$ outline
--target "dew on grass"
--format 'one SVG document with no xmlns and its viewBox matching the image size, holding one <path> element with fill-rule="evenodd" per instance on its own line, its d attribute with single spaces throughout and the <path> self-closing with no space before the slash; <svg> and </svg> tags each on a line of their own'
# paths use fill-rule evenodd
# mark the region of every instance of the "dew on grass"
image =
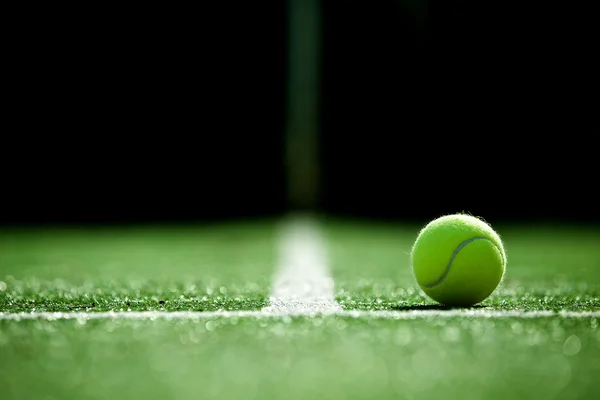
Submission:
<svg viewBox="0 0 600 400">
<path fill-rule="evenodd" d="M 346 319 L 340 318 L 336 320 L 336 328 L 340 330 L 343 330 L 348 327 L 348 322 Z"/>
<path fill-rule="evenodd" d="M 206 322 L 205 326 L 208 331 L 214 331 L 217 327 L 219 323 L 219 322 L 214 320 L 210 320 Z"/>
<path fill-rule="evenodd" d="M 520 335 L 523 331 L 523 327 L 521 323 L 517 321 L 511 323 L 511 329 L 515 335 Z"/>
<path fill-rule="evenodd" d="M 409 344 L 412 340 L 412 334 L 410 329 L 406 328 L 402 328 L 397 330 L 393 337 L 393 343 L 398 346 L 405 346 Z"/>
<path fill-rule="evenodd" d="M 460 330 L 455 326 L 446 326 L 442 331 L 440 335 L 440 338 L 445 342 L 456 342 L 460 340 Z"/>
<path fill-rule="evenodd" d="M 570 335 L 565 341 L 563 345 L 563 354 L 568 355 L 566 356 L 571 356 L 575 355 L 579 353 L 581 349 L 581 342 L 580 338 L 576 335 Z"/>
<path fill-rule="evenodd" d="M 183 345 L 187 345 L 191 344 L 191 341 L 188 332 L 183 332 L 179 334 L 180 343 Z"/>
<path fill-rule="evenodd" d="M 530 329 L 528 332 L 527 341 L 528 345 L 533 346 L 539 346 L 544 345 L 547 341 L 547 334 L 544 332 L 538 329 Z"/>
<path fill-rule="evenodd" d="M 188 331 L 188 337 L 190 342 L 196 344 L 200 342 L 201 336 L 201 332 L 200 332 L 197 330 L 193 329 Z"/>
<path fill-rule="evenodd" d="M 560 325 L 556 325 L 552 330 L 551 336 L 554 341 L 559 342 L 563 340 L 565 335 L 565 330 Z"/>
<path fill-rule="evenodd" d="M 287 332 L 287 328 L 285 324 L 281 323 L 276 323 L 278 324 L 274 324 L 270 329 L 271 333 L 272 333 L 276 336 L 281 337 L 285 336 Z"/>
</svg>

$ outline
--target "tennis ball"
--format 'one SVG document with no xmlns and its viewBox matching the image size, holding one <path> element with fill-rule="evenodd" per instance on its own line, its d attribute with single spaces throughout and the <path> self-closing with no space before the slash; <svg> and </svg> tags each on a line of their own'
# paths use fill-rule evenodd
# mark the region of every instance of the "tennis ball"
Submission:
<svg viewBox="0 0 600 400">
<path fill-rule="evenodd" d="M 418 284 L 428 296 L 440 303 L 449 306 L 470 306 L 486 299 L 497 287 L 504 275 L 506 264 L 506 256 L 500 236 L 485 222 L 473 216 L 461 214 L 454 214 L 440 217 L 430 222 L 420 231 L 412 249 L 411 256 L 412 268 Z"/>
</svg>

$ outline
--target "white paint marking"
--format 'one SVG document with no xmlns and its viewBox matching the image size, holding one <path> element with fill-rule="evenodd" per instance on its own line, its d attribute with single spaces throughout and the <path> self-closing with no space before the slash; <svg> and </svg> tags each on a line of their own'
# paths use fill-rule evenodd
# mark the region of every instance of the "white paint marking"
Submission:
<svg viewBox="0 0 600 400">
<path fill-rule="evenodd" d="M 290 314 L 341 311 L 341 306 L 335 301 L 333 280 L 330 276 L 325 242 L 318 225 L 317 221 L 308 217 L 296 216 L 290 218 L 284 222 L 281 231 L 278 250 L 278 265 L 273 283 L 269 306 L 263 309 L 263 312 L 272 313 L 285 313 Z"/>
<path fill-rule="evenodd" d="M 447 310 L 382 310 L 378 311 L 356 310 L 343 310 L 334 298 L 333 280 L 329 274 L 325 244 L 315 220 L 295 216 L 283 225 L 279 250 L 279 267 L 275 276 L 272 293 L 269 306 L 259 311 L 163 311 L 53 312 L 9 313 L 0 312 L 0 320 L 32 320 L 37 319 L 54 320 L 129 319 L 133 320 L 180 319 L 186 320 L 218 318 L 269 318 L 331 316 L 361 318 L 378 318 L 400 320 L 461 317 L 470 318 L 541 318 L 548 317 L 581 318 L 600 317 L 600 311 L 558 311 L 545 310 L 535 311 L 513 310 L 455 309 Z"/>
<path fill-rule="evenodd" d="M 23 320 L 44 319 L 49 321 L 79 319 L 83 320 L 102 319 L 123 319 L 140 320 L 171 319 L 186 320 L 220 318 L 251 318 L 262 319 L 269 318 L 330 316 L 360 318 L 378 318 L 383 319 L 406 320 L 434 318 L 453 318 L 457 317 L 468 318 L 544 318 L 551 317 L 574 318 L 583 318 L 600 317 L 600 310 L 594 311 L 561 311 L 557 312 L 548 310 L 533 311 L 513 310 L 471 310 L 467 309 L 445 310 L 410 310 L 406 311 L 390 310 L 373 311 L 359 310 L 354 311 L 346 310 L 329 311 L 325 310 L 317 311 L 307 309 L 297 310 L 269 311 L 214 311 L 210 312 L 192 311 L 164 311 L 74 312 L 43 312 L 21 313 L 0 313 L 0 320 Z"/>
</svg>

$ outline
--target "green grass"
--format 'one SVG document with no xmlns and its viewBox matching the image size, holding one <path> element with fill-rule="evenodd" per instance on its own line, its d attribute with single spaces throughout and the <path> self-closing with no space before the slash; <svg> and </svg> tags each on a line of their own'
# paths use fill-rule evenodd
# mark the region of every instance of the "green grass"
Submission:
<svg viewBox="0 0 600 400">
<path fill-rule="evenodd" d="M 567 318 L 563 317 L 523 318 L 425 317 L 401 320 L 360 317 L 323 316 L 314 318 L 223 318 L 176 320 L 0 320 L 0 399 L 187 399 L 208 398 L 231 399 L 433 399 L 496 399 L 519 398 L 554 399 L 590 399 L 600 396 L 600 317 Z M 276 221 L 260 221 L 179 227 L 137 227 L 88 230 L 67 228 L 0 231 L 0 312 L 142 310 L 258 310 L 267 304 L 276 260 Z M 549 310 L 600 311 L 600 231 L 585 228 L 506 226 L 496 227 L 505 240 L 509 263 L 501 288 L 480 306 L 494 310 Z M 337 299 L 345 309 L 394 310 L 428 309 L 437 305 L 420 293 L 409 268 L 409 250 L 420 226 L 327 220 L 326 230 Z"/>
<path fill-rule="evenodd" d="M 0 321 L 0 383 L 4 399 L 42 398 L 63 399 L 195 399 L 199 398 L 244 399 L 284 398 L 289 399 L 399 399 L 455 398 L 464 400 L 487 398 L 592 399 L 600 387 L 596 379 L 600 374 L 600 331 L 597 320 L 552 318 L 536 319 L 419 319 L 411 321 L 330 317 L 321 318 L 284 318 L 265 320 L 219 318 L 208 320 L 162 321 L 91 320 L 82 326 L 79 321 Z"/>
<path fill-rule="evenodd" d="M 0 288 L 0 312 L 60 311 L 159 310 L 175 311 L 186 310 L 205 311 L 258 309 L 268 303 L 271 276 L 274 264 L 275 222 L 268 221 L 255 223 L 225 223 L 199 227 L 142 227 L 87 229 L 62 228 L 29 230 L 15 229 L 0 231 Z"/>
<path fill-rule="evenodd" d="M 480 305 L 490 309 L 503 310 L 600 310 L 600 230 L 567 227 L 512 226 L 496 227 L 503 238 L 507 253 L 508 265 L 504 279 L 497 291 Z M 394 224 L 370 223 L 357 224 L 353 222 L 333 220 L 327 226 L 337 300 L 347 309 L 376 310 L 418 308 L 433 306 L 435 302 L 425 296 L 414 279 L 410 265 L 410 249 L 421 226 L 405 226 Z"/>
</svg>

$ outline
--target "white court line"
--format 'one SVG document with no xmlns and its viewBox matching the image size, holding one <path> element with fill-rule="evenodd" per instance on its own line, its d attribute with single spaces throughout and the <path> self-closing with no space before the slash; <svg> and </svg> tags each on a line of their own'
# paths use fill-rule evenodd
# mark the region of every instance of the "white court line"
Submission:
<svg viewBox="0 0 600 400">
<path fill-rule="evenodd" d="M 106 319 L 119 319 L 142 320 L 169 319 L 186 320 L 220 318 L 254 318 L 258 319 L 273 318 L 330 316 L 360 318 L 374 318 L 400 320 L 407 320 L 433 318 L 453 318 L 457 317 L 470 318 L 491 318 L 495 319 L 502 318 L 546 318 L 551 317 L 574 318 L 583 318 L 600 317 L 600 311 L 556 311 L 544 310 L 534 311 L 512 310 L 471 310 L 467 309 L 445 310 L 411 310 L 407 311 L 391 310 L 370 311 L 364 310 L 324 310 L 316 311 L 295 309 L 297 310 L 261 311 L 211 311 L 207 312 L 197 311 L 123 311 L 115 312 L 111 311 L 105 312 L 42 312 L 20 313 L 0 313 L 0 320 L 31 320 L 35 319 L 56 320 L 75 319 L 79 320 Z"/>
<path fill-rule="evenodd" d="M 326 244 L 317 221 L 309 216 L 291 216 L 286 219 L 282 225 L 278 243 L 278 263 L 273 282 L 269 306 L 262 310 L 266 312 L 301 313 L 322 311 L 327 312 L 342 310 L 341 306 L 335 301 L 333 280 L 330 274 Z"/>
<path fill-rule="evenodd" d="M 339 304 L 335 302 L 333 280 L 330 275 L 325 243 L 316 221 L 306 218 L 297 217 L 289 219 L 283 224 L 279 244 L 279 262 L 275 276 L 269 305 L 259 311 L 171 311 L 65 312 L 0 313 L 0 320 L 20 320 L 43 319 L 49 320 L 78 319 L 199 319 L 245 317 L 260 318 L 332 316 L 362 318 L 380 318 L 400 320 L 459 317 L 476 318 L 532 318 L 553 317 L 576 318 L 600 317 L 600 311 L 562 311 L 556 312 L 548 310 L 533 311 L 513 310 L 457 309 L 447 310 L 407 310 L 357 311 L 343 310 Z"/>
</svg>

